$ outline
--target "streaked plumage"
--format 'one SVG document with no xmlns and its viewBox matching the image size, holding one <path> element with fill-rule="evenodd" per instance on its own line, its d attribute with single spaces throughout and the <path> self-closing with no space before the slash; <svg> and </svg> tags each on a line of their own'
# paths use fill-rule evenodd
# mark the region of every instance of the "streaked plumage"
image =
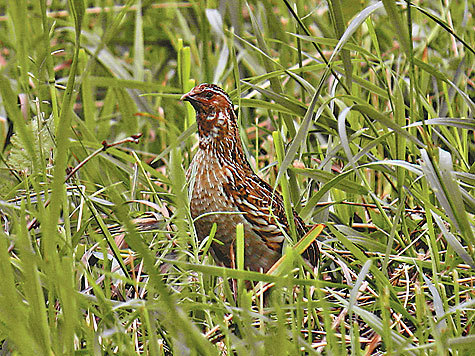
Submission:
<svg viewBox="0 0 475 356">
<path fill-rule="evenodd" d="M 256 271 L 267 271 L 281 256 L 285 237 L 283 231 L 289 234 L 289 225 L 286 218 L 281 195 L 254 173 L 244 154 L 237 125 L 237 120 L 229 96 L 218 86 L 210 84 L 201 84 L 192 89 L 189 93 L 183 95 L 182 99 L 191 103 L 195 110 L 199 136 L 199 148 L 193 159 L 186 176 L 190 184 L 190 202 L 191 214 L 195 220 L 195 228 L 200 241 L 208 235 L 214 222 L 218 225 L 215 238 L 223 243 L 212 243 L 212 253 L 217 263 L 232 268 L 235 248 L 233 244 L 236 235 L 235 228 L 238 223 L 243 223 L 245 238 L 245 268 Z M 294 211 L 294 219 L 297 233 L 301 238 L 308 229 L 300 218 Z M 318 258 L 316 245 L 312 245 L 304 255 L 315 266 Z"/>
</svg>

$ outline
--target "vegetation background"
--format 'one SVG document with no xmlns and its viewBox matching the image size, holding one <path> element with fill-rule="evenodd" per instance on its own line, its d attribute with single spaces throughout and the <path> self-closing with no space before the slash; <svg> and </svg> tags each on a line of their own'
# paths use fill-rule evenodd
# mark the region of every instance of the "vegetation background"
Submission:
<svg viewBox="0 0 475 356">
<path fill-rule="evenodd" d="M 1 0 L 0 5 L 0 148 L 0 220 L 0 348 L 3 354 L 34 355 L 148 354 L 152 355 L 239 354 L 353 354 L 468 355 L 475 347 L 475 240 L 474 42 L 473 1 L 426 1 L 278 0 L 113 1 L 109 0 Z M 322 251 L 318 275 L 312 276 L 292 249 L 287 249 L 286 264 L 271 276 L 215 266 L 207 251 L 211 240 L 198 244 L 188 211 L 185 173 L 197 144 L 193 110 L 177 99 L 201 81 L 221 84 L 238 106 L 239 124 L 249 159 L 258 174 L 279 189 L 309 225 L 324 223 L 328 226 L 317 239 Z M 242 287 L 244 280 L 275 283 L 269 302 Z M 229 287 L 228 278 L 238 279 L 236 296 Z"/>
</svg>

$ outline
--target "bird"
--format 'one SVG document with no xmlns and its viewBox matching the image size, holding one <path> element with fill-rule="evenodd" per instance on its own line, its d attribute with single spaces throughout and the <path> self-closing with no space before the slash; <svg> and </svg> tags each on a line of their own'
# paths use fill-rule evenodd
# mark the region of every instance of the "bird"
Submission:
<svg viewBox="0 0 475 356">
<path fill-rule="evenodd" d="M 254 172 L 247 159 L 243 149 L 236 116 L 230 96 L 221 88 L 214 84 L 204 83 L 196 86 L 181 97 L 182 101 L 189 102 L 196 112 L 196 118 L 199 140 L 198 148 L 186 173 L 186 178 L 189 183 L 190 210 L 198 240 L 201 241 L 209 235 L 214 223 L 217 227 L 210 250 L 211 254 L 218 265 L 235 268 L 235 250 L 236 226 L 241 223 L 244 229 L 244 269 L 253 271 L 266 273 L 282 255 L 282 251 L 286 234 L 290 235 L 290 228 L 286 216 L 282 196 Z M 318 247 L 314 242 L 302 255 L 312 266 L 316 266 L 318 261 Z M 308 229 L 298 214 L 292 210 L 297 235 L 303 238 Z"/>
</svg>

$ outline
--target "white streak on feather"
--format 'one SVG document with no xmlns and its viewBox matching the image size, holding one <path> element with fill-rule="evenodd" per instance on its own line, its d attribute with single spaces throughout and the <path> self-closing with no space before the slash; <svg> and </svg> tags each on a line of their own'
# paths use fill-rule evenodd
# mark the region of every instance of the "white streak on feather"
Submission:
<svg viewBox="0 0 475 356">
<path fill-rule="evenodd" d="M 253 194 L 249 194 L 249 195 L 248 197 L 252 199 L 259 200 L 259 201 L 263 199 Z"/>
<path fill-rule="evenodd" d="M 270 242 L 273 242 L 280 243 L 284 240 L 284 236 L 281 234 L 279 235 L 275 235 L 271 237 L 267 237 L 266 235 L 266 240 Z"/>
<path fill-rule="evenodd" d="M 251 210 L 247 213 L 249 213 L 255 216 L 266 216 L 267 214 L 259 210 Z"/>
<path fill-rule="evenodd" d="M 279 233 L 279 236 L 282 236 L 279 228 L 276 226 L 272 224 L 269 224 L 262 227 L 259 227 L 259 230 L 266 232 L 274 232 Z"/>
<path fill-rule="evenodd" d="M 262 225 L 266 225 L 267 223 L 267 221 L 265 219 L 261 218 L 253 218 L 255 219 L 251 220 L 257 224 Z"/>
<path fill-rule="evenodd" d="M 247 206 L 251 209 L 254 210 L 258 210 L 258 208 L 249 202 L 250 201 L 245 200 L 244 199 L 243 204 Z"/>
</svg>

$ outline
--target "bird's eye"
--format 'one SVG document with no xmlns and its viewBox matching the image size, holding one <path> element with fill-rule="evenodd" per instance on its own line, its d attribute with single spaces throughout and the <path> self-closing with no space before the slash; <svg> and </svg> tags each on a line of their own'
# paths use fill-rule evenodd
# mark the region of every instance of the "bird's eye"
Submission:
<svg viewBox="0 0 475 356">
<path fill-rule="evenodd" d="M 211 99 L 213 95 L 213 93 L 211 92 L 207 92 L 206 94 L 205 92 L 205 96 L 207 99 Z"/>
</svg>

